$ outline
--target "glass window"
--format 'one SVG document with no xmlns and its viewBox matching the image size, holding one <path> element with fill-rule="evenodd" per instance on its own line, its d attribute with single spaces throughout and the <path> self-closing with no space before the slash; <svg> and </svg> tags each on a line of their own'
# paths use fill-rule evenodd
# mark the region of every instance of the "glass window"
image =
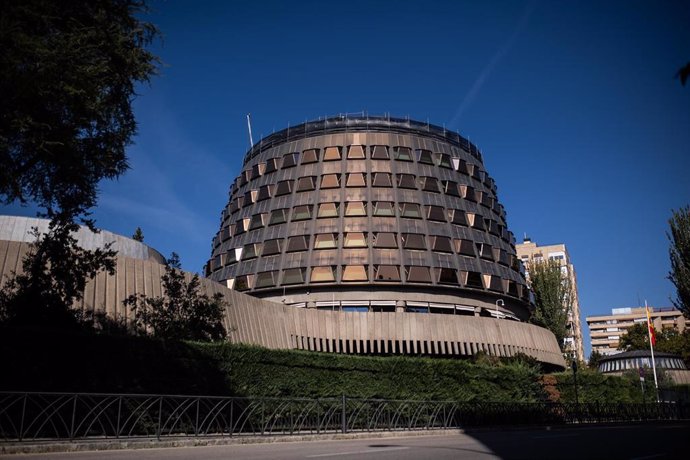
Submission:
<svg viewBox="0 0 690 460">
<path fill-rule="evenodd" d="M 374 173 L 372 185 L 375 187 L 392 187 L 391 176 L 389 173 L 376 172 L 378 173 Z"/>
<path fill-rule="evenodd" d="M 475 255 L 474 245 L 472 241 L 463 239 L 454 240 L 456 251 L 457 253 L 462 255 L 474 257 Z"/>
<path fill-rule="evenodd" d="M 317 218 L 331 218 L 339 216 L 339 210 L 338 203 L 321 203 L 318 209 L 318 213 Z"/>
<path fill-rule="evenodd" d="M 388 232 L 381 232 L 375 233 L 374 248 L 396 248 L 398 247 L 397 243 L 396 234 Z"/>
<path fill-rule="evenodd" d="M 323 162 L 324 161 L 331 161 L 340 160 L 341 158 L 341 152 L 340 147 L 326 147 L 324 154 Z"/>
<path fill-rule="evenodd" d="M 318 266 L 312 268 L 310 282 L 314 283 L 325 282 L 335 282 L 334 270 L 332 266 Z"/>
<path fill-rule="evenodd" d="M 440 206 L 436 206 L 430 205 L 426 206 L 427 214 L 427 219 L 433 221 L 446 222 L 446 216 L 445 209 Z"/>
<path fill-rule="evenodd" d="M 272 159 L 268 159 L 266 163 L 266 167 L 264 173 L 267 174 L 275 171 L 279 168 L 280 160 L 279 158 L 270 158 Z"/>
<path fill-rule="evenodd" d="M 452 169 L 452 164 L 451 160 L 450 155 L 446 154 L 437 154 L 439 157 L 439 166 L 445 168 Z"/>
<path fill-rule="evenodd" d="M 436 268 L 437 276 L 436 281 L 440 284 L 451 284 L 458 285 L 457 271 L 455 269 L 447 268 Z"/>
<path fill-rule="evenodd" d="M 394 202 L 383 202 L 379 201 L 374 203 L 374 209 L 373 216 L 395 216 L 394 206 Z"/>
<path fill-rule="evenodd" d="M 376 145 L 371 147 L 372 151 L 371 158 L 374 159 L 389 159 L 389 155 L 387 146 L 380 145 Z"/>
<path fill-rule="evenodd" d="M 477 214 L 471 213 L 467 213 L 467 217 L 468 221 L 469 222 L 471 227 L 481 230 L 485 230 L 484 220 L 483 217 Z"/>
<path fill-rule="evenodd" d="M 428 164 L 433 165 L 434 163 L 431 151 L 423 149 L 417 149 L 416 152 L 417 159 L 419 163 Z"/>
<path fill-rule="evenodd" d="M 394 265 L 379 265 L 375 267 L 375 281 L 400 281 L 399 267 Z"/>
<path fill-rule="evenodd" d="M 423 177 L 422 179 L 421 177 L 422 190 L 431 192 L 438 193 L 440 192 L 438 182 L 436 178 L 432 177 Z"/>
<path fill-rule="evenodd" d="M 245 203 L 250 204 L 255 202 L 258 196 L 258 190 L 248 190 L 244 195 L 244 201 Z"/>
<path fill-rule="evenodd" d="M 234 285 L 234 289 L 238 291 L 243 291 L 251 289 L 253 282 L 253 275 L 244 275 L 236 277 Z"/>
<path fill-rule="evenodd" d="M 330 233 L 325 234 L 319 234 L 315 235 L 314 244 L 314 249 L 332 249 L 337 247 L 336 234 Z"/>
<path fill-rule="evenodd" d="M 431 277 L 429 267 L 417 266 L 406 266 L 406 278 L 407 282 L 431 283 Z"/>
<path fill-rule="evenodd" d="M 286 209 L 276 209 L 271 212 L 269 221 L 269 225 L 281 224 L 286 222 L 287 216 Z"/>
<path fill-rule="evenodd" d="M 282 284 L 286 285 L 293 284 L 302 284 L 305 280 L 304 276 L 305 270 L 304 268 L 290 268 L 292 269 L 287 269 L 283 271 L 283 275 Z"/>
<path fill-rule="evenodd" d="M 256 214 L 251 217 L 249 228 L 250 230 L 263 227 L 267 216 L 267 214 Z"/>
<path fill-rule="evenodd" d="M 366 207 L 364 202 L 347 202 L 345 216 L 348 217 L 362 216 L 366 216 Z"/>
<path fill-rule="evenodd" d="M 276 285 L 275 279 L 277 275 L 277 271 L 268 271 L 264 272 L 256 274 L 256 279 L 255 288 L 271 287 Z"/>
<path fill-rule="evenodd" d="M 488 289 L 493 291 L 502 292 L 503 292 L 503 285 L 502 280 L 499 276 L 493 275 L 491 278 Z"/>
<path fill-rule="evenodd" d="M 282 161 L 282 169 L 287 169 L 285 168 L 293 167 L 297 165 L 297 161 L 298 153 L 289 153 L 285 155 L 284 154 Z"/>
<path fill-rule="evenodd" d="M 452 223 L 458 225 L 467 226 L 467 220 L 464 211 L 455 209 L 452 209 L 448 211 L 448 212 L 451 224 Z"/>
<path fill-rule="evenodd" d="M 366 182 L 365 173 L 348 173 L 347 178 L 346 187 L 366 187 Z"/>
<path fill-rule="evenodd" d="M 293 184 L 294 180 L 285 180 L 277 182 L 277 188 L 276 186 L 275 196 L 279 196 L 289 194 L 292 192 Z"/>
<path fill-rule="evenodd" d="M 431 247 L 433 251 L 451 253 L 453 252 L 451 240 L 449 237 L 441 236 L 430 236 Z"/>
<path fill-rule="evenodd" d="M 288 237 L 288 242 L 286 252 L 304 251 L 308 249 L 308 235 L 301 235 L 299 236 Z"/>
<path fill-rule="evenodd" d="M 306 176 L 298 178 L 297 189 L 298 192 L 306 191 L 310 191 L 315 189 L 315 176 Z"/>
<path fill-rule="evenodd" d="M 362 232 L 349 232 L 345 234 L 344 247 L 348 248 L 367 247 L 366 234 Z"/>
<path fill-rule="evenodd" d="M 340 187 L 340 174 L 327 174 L 322 176 L 321 183 L 321 189 L 336 188 Z"/>
<path fill-rule="evenodd" d="M 302 205 L 294 208 L 293 207 L 292 221 L 306 220 L 311 218 L 311 205 Z"/>
<path fill-rule="evenodd" d="M 469 175 L 469 172 L 467 164 L 465 160 L 460 159 L 458 163 L 458 171 L 464 174 Z"/>
<path fill-rule="evenodd" d="M 267 199 L 271 197 L 274 186 L 272 185 L 264 185 L 259 188 L 259 192 L 258 194 L 257 201 L 261 201 Z"/>
<path fill-rule="evenodd" d="M 397 188 L 416 189 L 416 185 L 415 176 L 410 174 L 397 174 Z"/>
<path fill-rule="evenodd" d="M 364 147 L 361 145 L 351 145 L 348 150 L 348 153 L 347 158 L 350 159 L 364 159 L 365 157 Z"/>
<path fill-rule="evenodd" d="M 488 244 L 482 243 L 476 243 L 477 252 L 481 258 L 482 258 L 490 260 L 494 260 L 492 249 L 492 246 Z"/>
<path fill-rule="evenodd" d="M 474 187 L 462 185 L 459 187 L 462 193 L 462 197 L 470 201 L 476 202 L 476 195 Z"/>
<path fill-rule="evenodd" d="M 398 146 L 399 147 L 394 147 L 393 152 L 394 150 L 394 157 L 396 160 L 403 161 L 413 161 L 412 158 L 412 153 L 410 148 L 406 147 L 402 147 Z"/>
<path fill-rule="evenodd" d="M 459 197 L 460 196 L 457 183 L 453 181 L 442 181 L 442 188 L 445 194 L 446 194 Z"/>
<path fill-rule="evenodd" d="M 252 243 L 244 246 L 242 254 L 242 261 L 247 260 L 255 258 L 261 254 L 261 247 L 262 247 L 261 243 Z"/>
<path fill-rule="evenodd" d="M 481 273 L 472 271 L 466 273 L 466 286 L 471 287 L 482 289 L 484 288 Z"/>
<path fill-rule="evenodd" d="M 342 309 L 343 312 L 368 312 L 370 308 L 366 305 L 358 306 L 353 306 L 347 305 L 349 306 L 343 306 Z"/>
<path fill-rule="evenodd" d="M 424 235 L 420 234 L 408 233 L 403 233 L 402 235 L 403 249 L 425 249 L 426 247 L 424 239 Z"/>
<path fill-rule="evenodd" d="M 261 163 L 254 165 L 251 170 L 250 179 L 252 180 L 257 178 L 261 176 L 263 171 L 265 168 L 265 163 Z"/>
<path fill-rule="evenodd" d="M 401 217 L 410 218 L 421 219 L 422 217 L 420 207 L 417 203 L 400 203 L 400 213 Z"/>
<path fill-rule="evenodd" d="M 342 282 L 368 281 L 366 266 L 362 265 L 348 265 L 343 268 Z"/>
<path fill-rule="evenodd" d="M 282 239 L 271 239 L 273 240 L 268 240 L 264 242 L 263 246 L 262 255 L 267 256 L 278 254 L 281 252 Z"/>
<path fill-rule="evenodd" d="M 318 162 L 319 158 L 319 149 L 308 149 L 303 152 L 301 164 L 305 164 L 317 162 Z"/>
</svg>

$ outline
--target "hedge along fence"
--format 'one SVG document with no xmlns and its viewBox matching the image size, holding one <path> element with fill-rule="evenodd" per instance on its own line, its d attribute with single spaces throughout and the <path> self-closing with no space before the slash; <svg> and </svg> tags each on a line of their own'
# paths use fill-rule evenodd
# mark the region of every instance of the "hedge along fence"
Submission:
<svg viewBox="0 0 690 460">
<path fill-rule="evenodd" d="M 568 373 L 547 377 L 541 375 L 538 367 L 521 360 L 508 361 L 481 359 L 473 361 L 406 357 L 366 357 L 299 351 L 270 350 L 257 347 L 224 343 L 168 343 L 144 337 L 71 334 L 42 331 L 0 329 L 0 366 L 8 371 L 0 374 L 0 389 L 15 391 L 49 391 L 215 395 L 258 397 L 295 397 L 318 398 L 339 397 L 397 399 L 510 402 L 569 401 Z M 580 389 L 580 402 L 637 402 L 641 400 L 640 384 L 616 377 L 605 377 L 597 374 L 587 377 L 578 376 L 578 383 L 589 377 L 591 391 Z"/>
</svg>

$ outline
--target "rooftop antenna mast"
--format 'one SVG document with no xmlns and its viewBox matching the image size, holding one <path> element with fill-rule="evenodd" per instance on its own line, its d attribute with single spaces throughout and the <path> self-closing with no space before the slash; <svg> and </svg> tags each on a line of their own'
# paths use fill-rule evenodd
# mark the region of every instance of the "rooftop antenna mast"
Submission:
<svg viewBox="0 0 690 460">
<path fill-rule="evenodd" d="M 246 117 L 247 117 L 247 123 L 249 136 L 250 144 L 250 148 L 252 148 L 254 144 L 253 143 L 252 131 L 251 126 L 251 115 L 249 112 Z"/>
</svg>

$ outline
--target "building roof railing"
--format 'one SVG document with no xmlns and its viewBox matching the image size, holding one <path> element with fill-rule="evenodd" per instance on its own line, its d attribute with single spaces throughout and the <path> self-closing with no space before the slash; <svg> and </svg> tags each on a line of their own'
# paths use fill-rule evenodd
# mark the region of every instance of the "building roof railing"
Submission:
<svg viewBox="0 0 690 460">
<path fill-rule="evenodd" d="M 370 115 L 363 113 L 356 114 L 341 114 L 304 122 L 296 126 L 287 128 L 264 137 L 247 152 L 244 159 L 244 165 L 265 150 L 290 141 L 316 135 L 353 132 L 358 131 L 414 133 L 448 142 L 468 152 L 482 163 L 482 155 L 477 147 L 458 133 L 433 124 L 413 120 L 408 117 L 404 118 L 398 118 L 387 115 Z"/>
</svg>

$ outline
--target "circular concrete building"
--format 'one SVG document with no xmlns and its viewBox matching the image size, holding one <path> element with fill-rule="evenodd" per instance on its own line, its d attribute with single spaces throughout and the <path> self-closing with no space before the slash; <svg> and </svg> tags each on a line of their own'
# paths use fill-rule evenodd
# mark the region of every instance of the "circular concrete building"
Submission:
<svg viewBox="0 0 690 460">
<path fill-rule="evenodd" d="M 229 203 L 222 213 L 220 230 L 214 239 L 212 257 L 207 266 L 207 276 L 233 289 L 258 297 L 299 307 L 345 311 L 402 312 L 499 317 L 525 321 L 529 316 L 530 299 L 522 267 L 515 255 L 514 237 L 507 227 L 504 207 L 497 200 L 496 184 L 485 169 L 479 150 L 464 138 L 440 127 L 405 119 L 342 116 L 310 122 L 284 130 L 262 139 L 245 155 L 243 171 L 231 186 Z"/>
</svg>

